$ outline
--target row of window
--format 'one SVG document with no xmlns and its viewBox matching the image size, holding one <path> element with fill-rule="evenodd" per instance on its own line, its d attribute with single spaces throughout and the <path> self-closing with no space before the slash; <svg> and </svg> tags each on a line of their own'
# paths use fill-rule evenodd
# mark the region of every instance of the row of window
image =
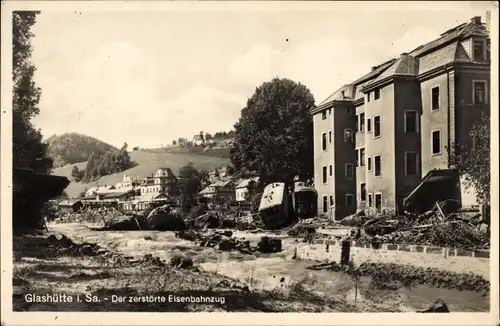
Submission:
<svg viewBox="0 0 500 326">
<path fill-rule="evenodd" d="M 373 193 L 366 194 L 366 187 L 364 183 L 359 186 L 361 187 L 360 196 L 360 201 L 365 202 L 368 196 L 368 206 L 373 207 Z M 328 213 L 328 208 L 334 207 L 334 200 L 332 195 L 327 196 L 323 194 L 323 198 L 322 209 L 323 213 Z M 355 202 L 354 199 L 354 194 L 348 193 L 344 196 L 345 200 L 345 207 L 354 207 Z M 382 207 L 382 193 L 375 193 L 375 207 L 379 212 Z"/>
<path fill-rule="evenodd" d="M 418 153 L 414 152 L 405 152 L 405 175 L 418 175 L 419 164 L 418 163 L 419 157 Z M 381 155 L 374 155 L 373 158 L 373 164 L 374 176 L 378 177 L 382 176 L 382 164 Z M 328 184 L 328 174 L 332 177 L 333 171 L 332 165 L 329 165 L 329 173 L 328 173 L 327 166 L 323 166 L 322 175 L 322 184 Z M 362 148 L 356 151 L 357 158 L 356 162 L 356 166 L 364 166 L 364 156 L 365 148 Z M 351 163 L 345 163 L 345 176 L 349 178 L 354 178 L 354 165 Z M 372 172 L 372 157 L 368 157 L 367 162 L 367 168 L 368 172 Z"/>
</svg>

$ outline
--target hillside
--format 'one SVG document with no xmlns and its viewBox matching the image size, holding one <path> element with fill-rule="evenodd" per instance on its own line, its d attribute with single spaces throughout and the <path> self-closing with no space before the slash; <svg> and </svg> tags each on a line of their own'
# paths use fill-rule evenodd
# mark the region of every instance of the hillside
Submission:
<svg viewBox="0 0 500 326">
<path fill-rule="evenodd" d="M 72 164 L 86 161 L 93 150 L 98 156 L 110 151 L 117 151 L 118 149 L 113 146 L 92 137 L 76 133 L 66 133 L 59 136 L 51 136 L 46 141 L 48 144 L 48 153 L 54 160 L 54 168 L 62 167 L 68 164 Z"/>
<path fill-rule="evenodd" d="M 194 163 L 195 167 L 199 170 L 203 169 L 210 170 L 216 167 L 230 164 L 230 159 L 189 153 L 156 153 L 140 151 L 130 152 L 131 160 L 137 163 L 138 165 L 128 170 L 118 173 L 102 177 L 98 181 L 99 185 L 114 184 L 121 181 L 125 173 L 132 177 L 142 179 L 154 172 L 161 166 L 171 168 L 177 176 L 179 168 L 190 162 Z M 96 185 L 95 181 L 87 184 L 79 182 L 75 182 L 71 176 L 71 172 L 73 165 L 68 165 L 53 170 L 53 174 L 67 177 L 72 182 L 66 189 L 66 193 L 71 197 L 76 197 L 82 191 Z M 75 164 L 81 169 L 85 167 L 86 162 Z"/>
</svg>

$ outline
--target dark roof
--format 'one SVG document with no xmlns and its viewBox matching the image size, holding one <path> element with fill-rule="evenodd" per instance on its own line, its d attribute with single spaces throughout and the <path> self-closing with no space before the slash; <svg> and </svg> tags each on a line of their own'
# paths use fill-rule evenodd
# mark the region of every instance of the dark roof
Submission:
<svg viewBox="0 0 500 326">
<path fill-rule="evenodd" d="M 460 42 L 463 39 L 472 36 L 488 37 L 489 34 L 484 25 L 475 20 L 479 17 L 475 17 L 470 21 L 459 25 L 441 34 L 439 38 L 420 46 L 408 53 L 404 53 L 398 58 L 391 59 L 377 66 L 372 67 L 371 71 L 349 84 L 343 86 L 330 95 L 318 105 L 318 108 L 326 105 L 336 100 L 357 100 L 363 98 L 362 89 L 391 76 L 417 76 L 448 63 L 456 61 L 470 61 L 470 58 Z M 318 110 L 310 110 L 314 114 Z M 342 91 L 344 91 L 344 99 L 342 96 Z"/>
<path fill-rule="evenodd" d="M 449 30 L 442 34 L 439 38 L 418 47 L 408 54 L 417 57 L 427 54 L 428 52 L 436 50 L 441 47 L 456 40 L 465 38 L 471 36 L 479 36 L 486 37 L 489 35 L 484 25 L 482 23 L 481 25 L 477 24 L 471 20 L 470 22 L 459 25 Z"/>
<path fill-rule="evenodd" d="M 129 193 L 128 191 L 126 192 L 117 192 L 108 194 L 102 197 L 107 199 L 112 198 L 118 198 Z"/>
<path fill-rule="evenodd" d="M 367 87 L 392 76 L 417 76 L 419 72 L 419 60 L 412 56 L 404 54 L 392 64 L 382 73 L 377 77 L 366 84 L 362 87 Z"/>
</svg>

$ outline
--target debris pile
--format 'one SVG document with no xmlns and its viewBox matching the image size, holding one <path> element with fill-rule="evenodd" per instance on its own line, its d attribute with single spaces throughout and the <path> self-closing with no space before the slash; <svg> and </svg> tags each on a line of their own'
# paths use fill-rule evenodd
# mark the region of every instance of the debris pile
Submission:
<svg viewBox="0 0 500 326">
<path fill-rule="evenodd" d="M 455 200 L 446 200 L 441 202 L 436 202 L 433 209 L 418 215 L 408 214 L 401 216 L 382 214 L 377 214 L 372 218 L 368 218 L 368 214 L 363 211 L 348 217 L 340 222 L 344 225 L 357 226 L 363 230 L 356 240 L 361 243 L 374 243 L 372 242 L 403 244 L 414 244 L 458 248 L 476 250 L 490 248 L 490 237 L 489 228 L 481 221 L 481 215 L 473 212 L 462 212 Z"/>
<path fill-rule="evenodd" d="M 156 208 L 150 212 L 146 219 L 146 222 L 149 229 L 154 230 L 165 231 L 170 230 L 172 231 L 185 229 L 186 226 L 179 209 L 170 205 L 165 205 Z"/>
</svg>

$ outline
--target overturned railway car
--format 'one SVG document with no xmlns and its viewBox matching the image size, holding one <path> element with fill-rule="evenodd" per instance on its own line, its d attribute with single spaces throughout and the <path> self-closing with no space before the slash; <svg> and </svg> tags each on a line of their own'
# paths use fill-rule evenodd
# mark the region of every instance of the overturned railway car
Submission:
<svg viewBox="0 0 500 326">
<path fill-rule="evenodd" d="M 295 220 L 315 217 L 317 212 L 317 193 L 315 189 L 310 187 L 305 186 L 301 183 L 289 184 L 281 182 L 268 184 L 264 189 L 259 208 L 259 214 L 265 226 L 269 229 L 273 229 L 290 226 Z"/>
</svg>

